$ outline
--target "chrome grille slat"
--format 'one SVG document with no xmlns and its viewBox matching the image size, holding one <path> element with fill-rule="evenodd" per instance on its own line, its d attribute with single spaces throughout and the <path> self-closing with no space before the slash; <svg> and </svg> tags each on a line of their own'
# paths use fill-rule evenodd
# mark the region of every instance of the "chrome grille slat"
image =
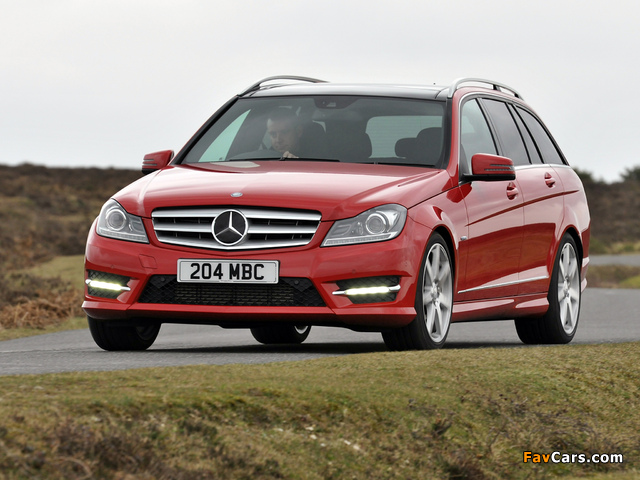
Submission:
<svg viewBox="0 0 640 480">
<path fill-rule="evenodd" d="M 312 239 L 320 223 L 321 217 L 320 212 L 277 209 L 263 209 L 252 207 L 220 207 L 164 208 L 152 212 L 153 225 L 157 237 L 160 242 L 168 244 L 199 248 L 226 250 L 242 250 L 272 248 L 281 248 L 307 245 Z M 248 221 L 247 237 L 240 243 L 235 245 L 224 245 L 217 242 L 212 233 L 212 224 L 217 216 L 228 210 L 240 211 Z"/>
<path fill-rule="evenodd" d="M 190 225 L 168 224 L 154 224 L 155 232 L 162 231 L 189 232 L 211 233 L 211 225 L 204 224 Z"/>
<path fill-rule="evenodd" d="M 314 221 L 320 221 L 321 217 L 320 213 L 312 212 L 303 212 L 297 213 L 294 211 L 274 211 L 272 212 L 254 209 L 240 209 L 248 218 L 282 220 Z"/>
<path fill-rule="evenodd" d="M 249 226 L 248 234 L 267 234 L 265 235 L 274 234 L 290 234 L 292 235 L 309 234 L 313 235 L 317 229 L 313 227 L 291 226 L 292 227 L 284 226 L 269 225 L 267 226 Z"/>
<path fill-rule="evenodd" d="M 161 210 L 157 210 L 152 213 L 152 218 L 171 218 L 178 217 L 182 218 L 205 217 L 209 217 L 214 218 L 227 209 L 225 208 L 200 208 L 196 209 L 179 209 Z"/>
</svg>

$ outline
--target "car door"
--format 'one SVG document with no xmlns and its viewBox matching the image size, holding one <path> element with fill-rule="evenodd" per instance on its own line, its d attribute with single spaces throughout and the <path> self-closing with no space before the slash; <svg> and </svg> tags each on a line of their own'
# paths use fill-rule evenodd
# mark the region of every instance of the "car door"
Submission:
<svg viewBox="0 0 640 480">
<path fill-rule="evenodd" d="M 464 301 L 505 297 L 517 294 L 518 288 L 518 274 L 523 236 L 523 202 L 517 181 L 474 181 L 460 186 L 463 195 L 468 217 L 468 237 L 459 247 L 466 252 L 466 268 L 458 280 L 458 301 Z M 470 173 L 471 157 L 477 153 L 497 154 L 498 150 L 484 113 L 477 99 L 471 98 L 461 106 L 460 139 L 460 173 Z"/>
<path fill-rule="evenodd" d="M 524 168 L 517 172 L 519 182 L 521 186 L 524 202 L 525 231 L 520 270 L 520 285 L 519 294 L 543 293 L 547 291 L 558 240 L 562 234 L 560 230 L 563 224 L 564 204 L 564 186 L 559 174 L 552 166 L 564 165 L 561 155 L 540 121 L 528 111 L 518 106 L 512 108 L 512 112 L 527 145 L 532 164 L 529 168 Z"/>
<path fill-rule="evenodd" d="M 486 110 L 498 141 L 501 154 L 512 159 L 515 165 L 516 175 L 523 201 L 524 231 L 518 278 L 518 294 L 542 293 L 547 290 L 549 277 L 548 266 L 552 263 L 555 250 L 554 240 L 558 234 L 557 229 L 562 223 L 563 208 L 562 195 L 562 183 L 553 168 L 542 161 L 543 150 L 550 147 L 546 144 L 542 147 L 535 142 L 531 132 L 539 135 L 542 127 L 532 114 L 501 99 L 482 99 L 482 105 Z M 557 161 L 562 161 L 558 155 Z"/>
</svg>

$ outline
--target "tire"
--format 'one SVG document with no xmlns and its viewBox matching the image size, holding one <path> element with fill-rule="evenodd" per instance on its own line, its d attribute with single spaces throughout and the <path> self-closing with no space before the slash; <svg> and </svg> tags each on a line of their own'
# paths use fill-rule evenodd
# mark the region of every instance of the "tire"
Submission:
<svg viewBox="0 0 640 480">
<path fill-rule="evenodd" d="M 454 275 L 449 248 L 441 235 L 434 233 L 428 242 L 418 278 L 416 293 L 415 307 L 417 314 L 416 318 L 407 326 L 383 332 L 382 336 L 387 347 L 392 350 L 425 350 L 441 348 L 445 343 L 449 330 L 453 305 L 453 281 Z"/>
<path fill-rule="evenodd" d="M 101 348 L 108 351 L 142 351 L 148 349 L 154 342 L 158 335 L 160 328 L 160 324 L 152 324 L 145 326 L 130 326 L 114 325 L 113 322 L 105 321 L 101 321 L 88 317 L 89 328 L 92 336 L 96 344 Z"/>
<path fill-rule="evenodd" d="M 562 240 L 554 264 L 548 295 L 549 308 L 543 317 L 535 319 L 515 319 L 516 332 L 524 344 L 567 344 L 574 338 L 578 324 L 581 301 L 580 259 L 575 241 L 567 233 Z"/>
<path fill-rule="evenodd" d="M 309 335 L 311 328 L 310 326 L 276 325 L 278 326 L 272 326 L 251 328 L 251 332 L 255 340 L 263 344 L 300 344 L 304 342 Z"/>
</svg>

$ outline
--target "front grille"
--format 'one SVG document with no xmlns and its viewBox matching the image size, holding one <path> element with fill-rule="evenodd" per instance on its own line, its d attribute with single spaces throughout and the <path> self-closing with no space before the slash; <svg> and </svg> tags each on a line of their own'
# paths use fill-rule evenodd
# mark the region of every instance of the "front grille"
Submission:
<svg viewBox="0 0 640 480">
<path fill-rule="evenodd" d="M 152 212 L 154 229 L 159 241 L 163 243 L 200 248 L 228 250 L 234 250 L 290 247 L 307 245 L 312 239 L 320 223 L 321 213 L 312 211 L 238 207 L 226 207 L 161 208 Z M 226 245 L 218 242 L 213 236 L 212 225 L 217 216 L 228 210 L 239 212 L 246 218 L 248 227 L 247 234 L 242 241 L 232 245 Z"/>
<path fill-rule="evenodd" d="M 87 270 L 87 275 L 88 279 L 102 282 L 115 284 L 123 286 L 126 286 L 130 280 L 130 277 L 110 273 L 91 270 Z M 88 295 L 93 296 L 110 299 L 115 299 L 124 292 L 91 287 L 92 286 L 87 285 L 87 291 Z"/>
<path fill-rule="evenodd" d="M 340 290 L 345 291 L 349 289 L 360 288 L 378 287 L 382 286 L 391 287 L 399 285 L 400 278 L 397 276 L 381 276 L 377 277 L 369 277 L 343 280 L 336 282 Z M 389 293 L 365 295 L 354 295 L 348 297 L 351 302 L 355 304 L 390 302 L 395 300 L 398 292 L 387 292 Z"/>
<path fill-rule="evenodd" d="M 262 306 L 321 307 L 326 305 L 312 283 L 308 278 L 294 278 L 280 277 L 278 284 L 257 284 L 181 283 L 177 282 L 176 276 L 162 275 L 155 275 L 150 278 L 139 300 L 140 303 L 174 304 L 183 305 L 238 306 Z"/>
</svg>

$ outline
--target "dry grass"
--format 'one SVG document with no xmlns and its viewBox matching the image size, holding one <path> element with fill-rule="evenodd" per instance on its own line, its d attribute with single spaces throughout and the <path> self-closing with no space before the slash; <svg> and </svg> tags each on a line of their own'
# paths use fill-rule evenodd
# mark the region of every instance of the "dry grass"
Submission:
<svg viewBox="0 0 640 480">
<path fill-rule="evenodd" d="M 82 300 L 82 263 L 78 263 L 79 269 L 71 269 L 77 278 L 70 279 L 59 267 L 60 272 L 51 274 L 47 269 L 39 272 L 24 270 L 63 255 L 83 255 L 88 230 L 104 202 L 116 191 L 140 177 L 140 173 L 134 171 L 109 169 L 55 169 L 29 165 L 23 165 L 16 167 L 0 166 L 0 270 L 0 330 L 29 328 L 40 330 L 61 324 L 70 318 L 82 315 L 80 307 Z"/>
<path fill-rule="evenodd" d="M 5 307 L 0 310 L 0 328 L 10 329 L 15 328 L 24 328 L 41 329 L 53 325 L 58 325 L 72 317 L 82 315 L 82 311 L 80 307 L 82 300 L 82 293 L 75 290 L 69 290 L 57 295 L 48 295 L 49 298 L 42 298 L 30 299 L 25 297 L 21 298 L 14 304 Z"/>
<path fill-rule="evenodd" d="M 84 316 L 81 306 L 83 298 L 83 256 L 72 256 L 70 257 L 57 257 L 50 261 L 28 269 L 13 272 L 0 277 L 0 331 L 10 329 L 16 331 L 25 332 L 29 329 L 44 331 L 61 325 L 71 318 Z"/>
<path fill-rule="evenodd" d="M 0 258 L 5 269 L 14 269 L 28 267 L 60 255 L 75 255 L 83 253 L 88 231 L 104 202 L 117 191 L 141 176 L 138 172 L 127 170 L 105 169 L 77 169 L 49 168 L 31 165 L 8 167 L 0 165 L 0 224 L 4 225 L 0 232 Z"/>
<path fill-rule="evenodd" d="M 72 317 L 81 316 L 82 291 L 75 288 L 69 283 L 59 278 L 49 278 L 20 273 L 12 273 L 0 278 L 0 329 L 28 328 L 41 329 L 53 325 L 58 325 Z"/>
</svg>

